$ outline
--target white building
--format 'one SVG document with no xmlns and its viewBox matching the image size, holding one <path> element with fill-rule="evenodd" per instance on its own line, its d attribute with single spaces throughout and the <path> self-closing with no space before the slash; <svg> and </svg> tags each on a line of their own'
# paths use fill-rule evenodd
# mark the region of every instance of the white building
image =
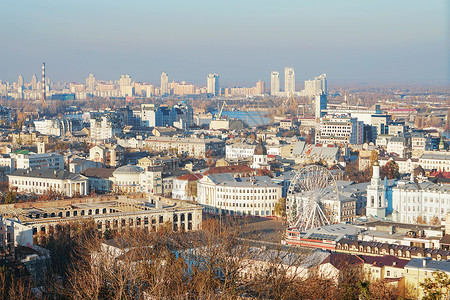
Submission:
<svg viewBox="0 0 450 300">
<path fill-rule="evenodd" d="M 94 91 L 96 88 L 96 80 L 94 74 L 90 73 L 88 77 L 86 79 L 86 90 L 89 91 Z"/>
<path fill-rule="evenodd" d="M 119 82 L 120 92 L 122 97 L 130 97 L 134 95 L 134 88 L 132 85 L 131 81 L 131 77 L 127 74 L 125 75 L 121 75 Z"/>
<path fill-rule="evenodd" d="M 280 87 L 279 72 L 275 71 L 274 70 L 271 74 L 271 95 L 274 96 L 278 96 L 280 93 Z"/>
<path fill-rule="evenodd" d="M 320 94 L 316 94 L 314 99 L 315 113 L 315 119 L 323 117 L 326 113 L 325 111 L 327 108 L 327 95 L 322 93 Z"/>
<path fill-rule="evenodd" d="M 411 158 L 405 159 L 407 158 L 393 157 L 379 157 L 378 160 L 380 167 L 384 167 L 390 160 L 394 161 L 399 167 L 399 173 L 403 174 L 410 173 L 417 167 L 419 166 L 419 161 L 420 160 Z"/>
<path fill-rule="evenodd" d="M 197 138 L 199 139 L 187 138 L 165 137 L 154 137 L 152 136 L 145 140 L 145 145 L 151 149 L 157 151 L 163 151 L 165 150 L 170 151 L 176 148 L 177 154 L 183 154 L 195 157 L 206 157 L 207 153 L 210 153 L 214 156 L 219 156 L 223 155 L 225 141 L 215 138 L 205 139 Z"/>
<path fill-rule="evenodd" d="M 282 196 L 282 186 L 273 183 L 268 176 L 234 178 L 229 172 L 223 174 L 210 174 L 198 180 L 198 184 L 197 191 L 198 195 L 197 202 L 204 207 L 206 211 L 214 213 L 223 213 L 235 215 L 272 216 L 275 205 Z"/>
<path fill-rule="evenodd" d="M 141 173 L 143 173 L 143 169 L 138 166 L 132 165 L 127 165 L 116 169 L 113 173 L 113 188 L 115 192 L 121 193 L 125 193 L 129 194 L 138 193 L 142 191 L 141 182 Z"/>
<path fill-rule="evenodd" d="M 295 75 L 294 68 L 290 67 L 285 67 L 285 93 L 288 97 L 295 94 Z"/>
<path fill-rule="evenodd" d="M 163 169 L 163 166 L 153 166 L 144 168 L 144 171 L 140 175 L 140 184 L 142 192 L 155 195 L 161 195 L 164 193 L 162 173 Z"/>
<path fill-rule="evenodd" d="M 450 189 L 448 186 L 435 184 L 427 180 L 415 180 L 415 182 L 407 181 L 399 181 L 396 187 L 392 188 L 392 204 L 393 208 L 392 219 L 395 221 L 405 223 L 415 223 L 420 216 L 425 222 L 429 222 L 436 218 L 440 221 L 445 220 L 446 213 L 450 213 Z"/>
<path fill-rule="evenodd" d="M 20 193 L 25 193 L 44 194 L 50 191 L 72 197 L 78 195 L 88 195 L 89 188 L 88 185 L 88 178 L 82 175 L 62 170 L 36 169 L 31 171 L 27 170 L 17 170 L 8 176 L 9 180 L 9 185 L 12 189 L 16 189 Z"/>
<path fill-rule="evenodd" d="M 316 126 L 316 133 L 315 142 L 321 144 L 363 144 L 363 123 L 355 118 L 350 117 L 345 115 L 327 115 L 320 119 Z"/>
<path fill-rule="evenodd" d="M 387 147 L 387 143 L 388 144 L 390 139 L 394 137 L 393 135 L 383 134 L 378 134 L 376 140 L 376 145 L 379 146 L 383 147 Z"/>
<path fill-rule="evenodd" d="M 236 143 L 234 144 L 229 144 L 225 146 L 226 157 L 227 159 L 244 158 L 252 157 L 253 156 L 256 145 L 252 145 L 244 143 Z"/>
<path fill-rule="evenodd" d="M 437 171 L 441 171 L 446 172 L 450 171 L 450 152 L 440 151 L 435 151 L 431 152 L 431 151 L 423 154 L 419 159 L 419 160 L 418 164 L 422 166 L 423 169 L 427 170 L 431 170 L 436 169 Z"/>
<path fill-rule="evenodd" d="M 41 169 L 49 169 L 64 170 L 64 156 L 60 154 L 56 153 L 46 153 L 38 154 L 30 153 L 26 154 L 23 153 L 19 154 L 10 154 L 15 160 L 15 169 L 32 169 L 32 170 L 40 168 Z"/>
<path fill-rule="evenodd" d="M 74 131 L 73 126 L 74 125 L 72 120 L 68 119 L 56 118 L 58 119 L 49 119 L 34 121 L 35 130 L 43 135 L 50 135 L 59 137 L 64 136 L 66 133 Z M 82 128 L 77 128 L 74 130 L 78 130 Z"/>
<path fill-rule="evenodd" d="M 32 227 L 27 226 L 20 223 L 17 219 L 13 219 L 5 218 L 0 214 L 0 251 L 8 253 L 14 253 L 14 246 L 18 246 L 33 247 L 33 231 Z"/>
<path fill-rule="evenodd" d="M 309 80 L 305 81 L 305 87 L 303 91 L 301 93 L 302 96 L 312 97 L 316 95 L 323 94 L 327 94 L 327 83 L 326 74 L 322 74 L 322 75 L 316 77 L 312 80 Z"/>
<path fill-rule="evenodd" d="M 406 156 L 407 148 L 406 138 L 394 136 L 388 141 L 387 146 L 387 153 L 392 154 L 390 153 L 395 154 L 402 158 Z"/>
<path fill-rule="evenodd" d="M 379 105 L 375 105 L 375 109 L 370 110 L 366 108 L 357 109 L 341 108 L 331 109 L 327 109 L 327 113 L 330 115 L 343 115 L 348 116 L 348 115 L 352 118 L 356 118 L 357 120 L 362 122 L 367 125 L 372 125 L 372 117 L 375 115 L 380 115 L 382 114 L 382 110 L 380 109 Z"/>
<path fill-rule="evenodd" d="M 213 94 L 215 96 L 220 96 L 219 76 L 220 75 L 210 73 L 207 78 L 207 91 L 209 94 Z"/>
<path fill-rule="evenodd" d="M 90 136 L 92 140 L 105 140 L 114 139 L 116 134 L 121 133 L 124 127 L 123 120 L 120 115 L 112 113 L 105 113 L 107 114 L 93 115 L 90 120 Z"/>
<path fill-rule="evenodd" d="M 69 164 L 69 171 L 73 173 L 80 173 L 89 168 L 102 168 L 102 163 L 100 162 L 95 162 L 90 160 L 78 158 L 77 159 L 73 159 Z"/>
<path fill-rule="evenodd" d="M 263 145 L 261 140 L 260 139 L 260 143 L 255 147 L 253 156 L 251 168 L 256 169 L 261 169 L 270 170 L 270 166 L 268 163 L 268 159 L 267 150 L 265 146 Z"/>
<path fill-rule="evenodd" d="M 194 200 L 197 196 L 197 181 L 204 177 L 199 173 L 189 174 L 183 175 L 173 179 L 172 198 L 176 199 L 185 200 Z"/>
<path fill-rule="evenodd" d="M 380 167 L 378 162 L 375 162 L 373 166 L 373 175 L 371 180 L 371 184 L 367 188 L 367 197 L 366 216 L 375 216 L 381 218 L 386 218 L 386 212 L 387 204 L 385 194 L 386 193 L 384 185 L 381 180 L 380 175 Z"/>
<path fill-rule="evenodd" d="M 169 81 L 168 76 L 164 71 L 161 75 L 161 83 L 160 94 L 163 95 L 168 94 L 170 93 L 169 88 Z"/>
</svg>

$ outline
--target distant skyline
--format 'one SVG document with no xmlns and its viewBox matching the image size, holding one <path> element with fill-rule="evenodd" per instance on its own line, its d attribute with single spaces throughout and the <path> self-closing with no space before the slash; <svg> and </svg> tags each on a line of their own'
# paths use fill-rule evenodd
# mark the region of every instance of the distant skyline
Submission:
<svg viewBox="0 0 450 300">
<path fill-rule="evenodd" d="M 229 0 L 219 2 L 203 1 L 147 1 L 143 0 L 119 1 L 57 1 L 53 0 L 33 1 L 18 0 L 2 3 L 0 29 L 0 81 L 16 81 L 19 74 L 23 74 L 25 82 L 30 82 L 33 74 L 40 76 L 41 63 L 46 61 L 47 75 L 52 81 L 83 82 L 91 72 L 100 80 L 118 80 L 121 74 L 129 74 L 137 81 L 159 84 L 161 73 L 166 71 L 170 80 L 184 81 L 205 86 L 208 73 L 219 73 L 221 85 L 254 83 L 260 79 L 269 84 L 271 71 L 284 72 L 284 67 L 294 67 L 297 83 L 327 72 L 330 85 L 338 83 L 390 83 L 446 84 L 450 82 L 449 50 L 450 4 L 445 0 L 428 1 L 408 0 L 334 1 L 330 0 L 302 1 Z"/>
</svg>

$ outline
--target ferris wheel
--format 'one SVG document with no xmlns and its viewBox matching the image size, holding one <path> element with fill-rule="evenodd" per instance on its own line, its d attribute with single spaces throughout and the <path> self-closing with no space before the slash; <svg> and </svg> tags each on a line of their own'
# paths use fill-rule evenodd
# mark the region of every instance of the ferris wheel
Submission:
<svg viewBox="0 0 450 300">
<path fill-rule="evenodd" d="M 324 211 L 322 200 L 327 199 L 338 199 L 338 191 L 336 183 L 331 173 L 324 167 L 317 165 L 309 165 L 298 171 L 291 181 L 288 191 L 286 205 L 289 224 L 291 228 L 298 228 L 299 231 L 304 231 L 326 225 L 330 224 L 329 217 L 327 217 L 328 212 Z"/>
</svg>

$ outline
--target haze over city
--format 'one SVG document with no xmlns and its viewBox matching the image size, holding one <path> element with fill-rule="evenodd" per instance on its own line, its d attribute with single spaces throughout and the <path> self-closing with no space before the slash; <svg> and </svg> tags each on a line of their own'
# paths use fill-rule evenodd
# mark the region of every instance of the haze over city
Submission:
<svg viewBox="0 0 450 300">
<path fill-rule="evenodd" d="M 3 1 L 0 10 L 0 156 L 0 300 L 61 299 L 303 299 L 346 300 L 450 299 L 450 154 L 449 0 L 424 1 L 404 0 L 279 0 L 89 1 Z"/>
<path fill-rule="evenodd" d="M 449 19 L 449 1 L 239 1 L 231 0 L 211 5 L 209 1 L 131 1 L 124 3 L 105 1 L 8 1 L 2 4 L 3 13 L 0 22 L 1 57 L 0 80 L 13 81 L 22 73 L 28 82 L 32 75 L 39 72 L 41 62 L 46 61 L 48 68 L 47 75 L 55 81 L 82 82 L 92 71 L 99 79 L 116 80 L 121 74 L 128 73 L 137 81 L 158 83 L 161 72 L 166 72 L 175 80 L 185 80 L 195 84 L 204 83 L 205 76 L 211 72 L 220 74 L 223 85 L 247 85 L 261 79 L 268 84 L 270 71 L 292 65 L 296 70 L 298 83 L 325 72 L 336 83 L 392 83 L 446 84 L 449 80 Z"/>
</svg>

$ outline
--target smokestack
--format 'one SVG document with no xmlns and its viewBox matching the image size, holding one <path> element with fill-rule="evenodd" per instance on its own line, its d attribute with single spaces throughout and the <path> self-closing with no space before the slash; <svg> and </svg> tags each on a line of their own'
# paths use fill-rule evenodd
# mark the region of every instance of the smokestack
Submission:
<svg viewBox="0 0 450 300">
<path fill-rule="evenodd" d="M 45 63 L 46 62 L 42 63 L 42 100 L 45 101 L 46 99 L 46 92 L 45 75 Z"/>
</svg>

